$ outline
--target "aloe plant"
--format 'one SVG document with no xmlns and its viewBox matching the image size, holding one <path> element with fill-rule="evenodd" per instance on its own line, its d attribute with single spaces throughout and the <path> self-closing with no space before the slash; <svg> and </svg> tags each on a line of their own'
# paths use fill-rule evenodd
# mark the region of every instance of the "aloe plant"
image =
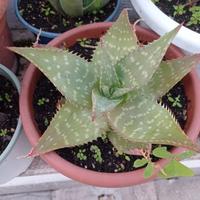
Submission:
<svg viewBox="0 0 200 200">
<path fill-rule="evenodd" d="M 95 50 L 91 63 L 80 57 L 65 50 L 50 47 L 40 48 L 22 48 L 12 47 L 11 50 L 23 56 L 29 60 L 45 74 L 65 97 L 65 101 L 53 119 L 45 132 L 33 150 L 32 155 L 45 153 L 57 149 L 65 147 L 71 147 L 91 141 L 106 134 L 115 147 L 121 151 L 128 153 L 133 149 L 140 149 L 147 150 L 150 144 L 159 144 L 179 146 L 187 148 L 195 151 L 199 151 L 199 147 L 192 141 L 187 136 L 181 128 L 170 111 L 164 106 L 158 103 L 158 99 L 164 95 L 192 69 L 200 60 L 200 54 L 193 55 L 171 60 L 163 61 L 163 58 L 171 42 L 180 28 L 179 26 L 158 39 L 144 46 L 139 45 L 137 37 L 133 28 L 129 22 L 127 11 L 123 10 L 118 19 L 101 39 Z"/>
<path fill-rule="evenodd" d="M 82 16 L 86 13 L 99 10 L 100 9 L 107 4 L 110 0 L 72 0 L 48 0 L 50 3 L 54 8 L 54 9 L 58 11 L 59 13 L 68 15 L 73 17 Z"/>
</svg>

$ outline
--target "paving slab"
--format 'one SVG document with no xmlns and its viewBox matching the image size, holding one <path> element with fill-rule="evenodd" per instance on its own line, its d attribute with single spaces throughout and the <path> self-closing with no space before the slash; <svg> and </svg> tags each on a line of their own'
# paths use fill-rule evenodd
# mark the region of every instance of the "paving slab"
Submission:
<svg viewBox="0 0 200 200">
<path fill-rule="evenodd" d="M 181 178 L 169 180 L 160 180 L 155 182 L 156 191 L 158 199 L 159 200 L 200 200 L 200 176 L 195 176 L 193 177 Z"/>
</svg>

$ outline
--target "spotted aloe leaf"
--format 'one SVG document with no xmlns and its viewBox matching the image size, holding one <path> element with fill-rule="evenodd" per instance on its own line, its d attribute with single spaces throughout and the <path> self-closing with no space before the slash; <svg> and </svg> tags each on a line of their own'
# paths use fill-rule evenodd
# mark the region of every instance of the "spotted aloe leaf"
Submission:
<svg viewBox="0 0 200 200">
<path fill-rule="evenodd" d="M 83 144 L 96 139 L 101 136 L 101 135 L 108 126 L 103 118 L 99 118 L 93 122 L 91 118 L 91 112 L 88 110 L 77 106 L 73 106 L 66 102 L 52 120 L 50 124 L 44 134 L 43 134 L 33 152 L 35 154 L 40 154 L 48 152 L 57 149 L 66 147 L 70 147 Z"/>
<path fill-rule="evenodd" d="M 97 90 L 99 89 L 94 88 L 92 91 L 92 107 L 93 115 L 96 119 L 96 116 L 98 116 L 102 113 L 108 112 L 109 111 L 113 109 L 123 101 L 123 99 L 122 98 L 114 99 L 110 99 L 100 94 L 101 93 Z"/>
<path fill-rule="evenodd" d="M 119 78 L 116 72 L 115 67 L 118 61 L 130 52 L 138 47 L 137 42 L 137 38 L 134 31 L 133 30 L 131 25 L 128 20 L 128 14 L 126 10 L 123 10 L 118 19 L 113 25 L 101 39 L 94 53 L 92 61 L 98 68 L 96 66 L 96 69 L 100 69 L 100 73 L 101 85 L 106 85 L 110 87 L 111 86 L 120 84 L 119 83 Z M 96 72 L 99 73 L 99 71 Z"/>
<path fill-rule="evenodd" d="M 135 149 L 148 149 L 149 146 L 145 143 L 134 142 L 128 141 L 129 140 L 123 138 L 118 134 L 110 131 L 108 134 L 108 137 L 111 142 L 115 148 L 119 151 L 124 152 L 128 154 L 132 154 L 132 151 Z"/>
<path fill-rule="evenodd" d="M 132 88 L 136 87 L 138 88 L 144 85 L 146 85 L 153 75 L 154 73 L 158 68 L 169 46 L 171 41 L 173 40 L 177 33 L 180 28 L 180 26 L 179 26 L 174 29 L 168 33 L 167 33 L 162 37 L 145 46 L 133 51 L 121 61 L 118 65 L 120 68 L 119 70 L 122 77 L 122 82 L 124 87 L 128 88 Z"/>
<path fill-rule="evenodd" d="M 120 134 L 121 137 L 125 138 L 130 141 L 134 142 L 138 142 L 154 144 L 164 144 L 169 145 L 180 146 L 199 151 L 199 147 L 195 144 L 188 138 L 180 127 L 175 120 L 169 111 L 160 105 L 153 101 L 143 97 L 139 96 L 130 102 L 128 102 L 122 106 L 115 109 L 108 113 L 108 118 L 111 126 L 116 133 Z"/>
<path fill-rule="evenodd" d="M 65 97 L 67 99 L 71 102 L 78 105 L 87 106 L 87 107 L 91 105 L 91 96 L 92 88 L 95 82 L 94 67 L 89 63 L 83 59 L 75 55 L 63 50 L 55 48 L 18 48 L 12 47 L 10 49 L 23 56 L 27 58 L 47 76 L 56 87 Z"/>
<path fill-rule="evenodd" d="M 145 89 L 147 91 L 151 94 L 157 99 L 162 96 L 164 95 L 190 71 L 196 64 L 200 62 L 200 54 L 195 54 L 197 55 L 187 56 L 172 60 L 167 61 L 163 61 L 160 66 L 155 73 Z"/>
</svg>

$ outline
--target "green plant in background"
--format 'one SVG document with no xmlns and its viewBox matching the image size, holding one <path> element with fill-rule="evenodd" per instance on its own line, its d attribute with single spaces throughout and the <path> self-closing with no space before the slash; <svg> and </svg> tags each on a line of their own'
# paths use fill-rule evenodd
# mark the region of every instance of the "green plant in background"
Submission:
<svg viewBox="0 0 200 200">
<path fill-rule="evenodd" d="M 43 98 L 38 99 L 37 105 L 39 106 L 46 105 L 44 104 L 49 102 L 49 99 L 47 98 L 41 97 Z"/>
<path fill-rule="evenodd" d="M 199 147 L 187 137 L 169 110 L 156 101 L 164 95 L 178 82 L 200 61 L 200 54 L 164 61 L 162 60 L 171 42 L 180 28 L 180 26 L 149 44 L 144 46 L 139 45 L 137 37 L 133 28 L 128 19 L 128 14 L 125 9 L 118 19 L 101 39 L 96 48 L 91 63 L 82 58 L 70 52 L 52 47 L 38 48 L 22 48 L 12 47 L 11 50 L 27 58 L 47 76 L 62 94 L 65 98 L 65 101 L 53 119 L 45 132 L 32 152 L 32 154 L 40 154 L 64 147 L 70 147 L 83 144 L 96 139 L 106 134 L 109 139 L 112 143 L 120 152 L 131 153 L 133 149 L 139 149 L 148 152 L 151 144 L 173 145 L 188 148 L 195 151 L 199 151 Z M 153 165 L 150 159 L 148 161 L 148 169 L 145 173 L 150 174 Z"/>
<path fill-rule="evenodd" d="M 140 159 L 137 159 L 134 163 L 134 167 L 136 168 L 145 166 L 144 175 L 145 178 L 147 178 L 151 177 L 154 171 L 154 169 L 159 168 L 160 170 L 159 176 L 163 178 L 170 178 L 180 176 L 192 176 L 194 175 L 193 171 L 185 166 L 181 163 L 179 162 L 180 160 L 188 158 L 195 154 L 191 151 L 186 151 L 182 153 L 178 154 L 172 154 L 172 153 L 168 151 L 166 147 L 157 147 L 152 151 L 152 155 L 158 158 L 162 158 L 167 159 L 169 160 L 168 164 L 163 168 L 161 170 L 159 165 L 158 167 L 155 163 L 152 162 L 150 155 L 144 153 L 144 158 Z"/>
<path fill-rule="evenodd" d="M 0 137 L 5 136 L 8 134 L 8 130 L 6 129 L 0 129 Z"/>
<path fill-rule="evenodd" d="M 188 26 L 193 25 L 200 24 L 200 6 L 194 6 L 189 9 L 189 10 L 192 14 L 192 15 L 188 23 L 187 24 Z"/>
<path fill-rule="evenodd" d="M 79 149 L 78 153 L 77 154 L 77 158 L 82 161 L 83 160 L 87 160 L 87 155 L 85 154 L 86 150 L 84 149 Z"/>
<path fill-rule="evenodd" d="M 185 7 L 186 6 L 181 4 L 179 5 L 175 6 L 177 5 L 173 6 L 174 8 L 174 13 L 173 14 L 174 16 L 179 15 L 184 15 L 182 14 L 186 13 Z"/>
<path fill-rule="evenodd" d="M 56 14 L 53 10 L 52 11 L 50 7 L 45 7 L 47 8 L 41 8 L 41 10 L 45 15 L 46 16 L 55 15 Z"/>
<path fill-rule="evenodd" d="M 68 15 L 73 17 L 82 16 L 86 13 L 89 13 L 94 12 L 99 10 L 109 2 L 111 0 L 72 0 L 48 0 L 52 6 L 53 6 L 55 10 L 64 15 Z"/>
<path fill-rule="evenodd" d="M 172 97 L 171 94 L 168 94 L 167 97 L 168 101 L 171 102 L 173 107 L 177 107 L 182 108 L 182 106 L 180 100 L 180 95 L 176 96 L 177 97 Z"/>
<path fill-rule="evenodd" d="M 101 151 L 98 146 L 94 145 L 93 144 L 90 148 L 90 150 L 95 154 L 93 156 L 97 162 L 102 163 L 103 161 L 101 154 Z"/>
</svg>

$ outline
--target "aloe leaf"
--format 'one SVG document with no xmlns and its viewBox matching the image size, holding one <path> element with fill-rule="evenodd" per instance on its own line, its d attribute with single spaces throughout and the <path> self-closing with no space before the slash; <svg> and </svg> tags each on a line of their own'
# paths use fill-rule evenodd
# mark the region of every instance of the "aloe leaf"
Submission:
<svg viewBox="0 0 200 200">
<path fill-rule="evenodd" d="M 84 106 L 91 106 L 91 100 L 92 88 L 95 82 L 94 67 L 89 63 L 83 59 L 66 51 L 54 48 L 18 48 L 12 47 L 11 50 L 23 56 L 29 60 L 45 74 L 56 87 L 65 97 L 68 100 L 73 103 Z"/>
<path fill-rule="evenodd" d="M 80 16 L 84 15 L 83 14 L 83 0 L 59 0 L 60 4 L 62 8 L 62 9 L 65 13 L 66 14 L 73 17 Z"/>
<path fill-rule="evenodd" d="M 113 145 L 118 151 L 123 152 L 127 154 L 132 154 L 131 151 L 131 150 L 138 149 L 148 149 L 148 147 L 149 145 L 145 143 L 141 143 L 133 142 L 127 140 L 123 138 L 119 135 L 118 134 L 111 131 L 107 134 L 110 141 Z"/>
<path fill-rule="evenodd" d="M 149 44 L 136 50 L 134 50 L 127 56 L 122 60 L 118 66 L 121 66 L 119 71 L 122 77 L 122 82 L 124 87 L 129 88 L 137 87 L 138 88 L 144 85 L 148 84 L 149 81 L 152 77 L 154 73 L 158 68 L 169 46 L 171 41 L 173 40 L 177 33 L 180 28 L 180 26 L 179 26 L 168 33 L 167 33 L 163 36 Z"/>
<path fill-rule="evenodd" d="M 144 170 L 144 178 L 148 178 L 152 176 L 153 175 L 154 167 L 154 163 L 150 162 L 148 162 L 148 163 Z"/>
<path fill-rule="evenodd" d="M 195 54 L 197 55 L 187 56 L 172 60 L 167 61 L 163 61 L 151 79 L 146 87 L 146 90 L 150 92 L 157 99 L 162 96 L 164 95 L 190 71 L 196 64 L 200 62 L 200 54 Z"/>
<path fill-rule="evenodd" d="M 106 85 L 110 87 L 119 84 L 118 76 L 115 69 L 115 66 L 120 59 L 121 59 L 131 51 L 137 48 L 138 47 L 137 42 L 137 38 L 128 19 L 128 14 L 126 10 L 123 10 L 116 22 L 113 25 L 101 39 L 94 53 L 93 58 L 92 60 L 95 65 L 97 65 L 96 69 L 98 69 L 97 74 L 101 73 L 100 74 L 100 77 L 101 85 Z M 99 71 L 100 68 L 100 73 Z"/>
<path fill-rule="evenodd" d="M 65 103 L 57 113 L 50 123 L 50 124 L 44 134 L 43 134 L 34 150 L 35 153 L 40 154 L 48 152 L 53 150 L 62 148 L 67 147 L 72 147 L 77 145 L 81 145 L 90 141 L 94 140 L 102 134 L 107 127 L 107 125 L 103 118 L 99 118 L 93 122 L 91 118 L 91 114 L 88 110 L 78 107 L 73 106 L 69 103 Z"/>
<path fill-rule="evenodd" d="M 163 169 L 165 173 L 166 174 L 160 173 L 159 175 L 160 177 L 165 178 L 169 178 L 183 176 L 183 177 L 188 176 L 194 176 L 194 172 L 189 168 L 184 165 L 176 160 L 171 160 L 170 163 L 167 164 Z"/>
<path fill-rule="evenodd" d="M 63 11 L 61 7 L 60 2 L 59 0 L 48 0 L 49 2 L 52 6 L 58 13 L 62 13 L 63 15 Z"/>
<path fill-rule="evenodd" d="M 200 148 L 189 139 L 174 119 L 171 113 L 166 109 L 160 105 L 142 96 L 141 95 L 133 100 L 129 102 L 129 101 L 120 107 L 119 106 L 107 114 L 108 119 L 110 124 L 114 131 L 119 134 L 124 138 L 130 141 L 135 142 L 139 142 L 151 144 L 166 144 L 185 147 L 194 150 L 199 151 Z"/>
<path fill-rule="evenodd" d="M 84 10 L 85 14 L 87 12 L 91 12 L 95 10 L 98 10 L 105 6 L 110 0 L 84 0 L 86 1 L 82 0 L 84 1 L 83 6 L 84 4 Z"/>
<path fill-rule="evenodd" d="M 140 159 L 135 160 L 134 165 L 135 168 L 138 168 L 143 166 L 147 164 L 148 162 L 148 160 L 144 158 Z"/>
<path fill-rule="evenodd" d="M 110 99 L 106 97 L 101 95 L 97 89 L 93 89 L 92 92 L 92 106 L 93 114 L 96 116 L 100 115 L 99 114 L 107 112 L 111 110 L 121 103 L 123 99 L 122 98 L 116 99 Z"/>
</svg>

